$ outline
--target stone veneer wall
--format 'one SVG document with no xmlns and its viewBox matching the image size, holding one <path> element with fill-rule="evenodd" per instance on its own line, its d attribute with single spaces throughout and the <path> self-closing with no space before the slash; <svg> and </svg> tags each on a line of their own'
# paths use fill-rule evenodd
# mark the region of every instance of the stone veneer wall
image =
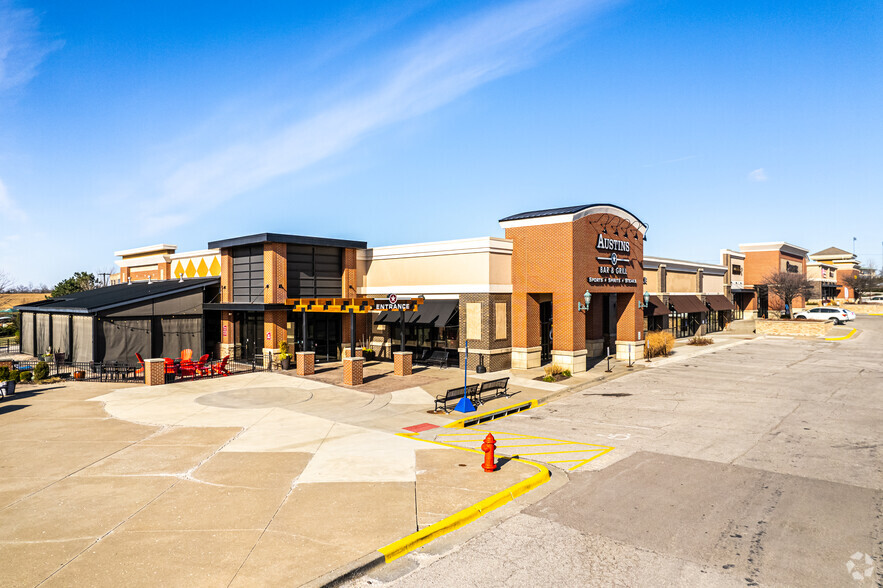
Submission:
<svg viewBox="0 0 883 588">
<path fill-rule="evenodd" d="M 833 325 L 832 321 L 799 320 L 783 320 L 757 319 L 755 322 L 755 334 L 762 335 L 799 336 L 813 336 L 822 337 L 826 335 Z"/>
<path fill-rule="evenodd" d="M 483 363 L 489 372 L 509 369 L 511 365 L 512 331 L 512 302 L 510 294 L 473 293 L 459 295 L 459 366 L 464 368 L 465 360 L 466 328 L 467 318 L 467 303 L 481 303 L 481 339 L 475 340 L 469 339 L 469 348 L 468 370 L 474 370 L 479 364 L 479 354 L 483 359 Z M 495 336 L 496 332 L 496 303 L 506 303 L 506 338 L 497 340 Z"/>
</svg>

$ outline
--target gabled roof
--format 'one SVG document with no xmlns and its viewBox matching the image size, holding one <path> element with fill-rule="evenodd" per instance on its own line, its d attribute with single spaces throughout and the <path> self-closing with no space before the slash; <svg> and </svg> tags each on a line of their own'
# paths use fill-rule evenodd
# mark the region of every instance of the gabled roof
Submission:
<svg viewBox="0 0 883 588">
<path fill-rule="evenodd" d="M 216 277 L 187 279 L 183 281 L 171 280 L 148 282 L 134 282 L 130 284 L 121 284 L 72 294 L 56 298 L 51 298 L 32 303 L 16 306 L 15 310 L 37 312 L 59 312 L 79 314 L 88 314 L 198 289 L 220 283 L 220 278 Z"/>
<path fill-rule="evenodd" d="M 815 253 L 809 257 L 822 256 L 848 256 L 852 257 L 854 255 L 850 252 L 836 247 L 831 247 Z"/>
<path fill-rule="evenodd" d="M 548 224 L 558 222 L 573 222 L 578 219 L 591 214 L 612 214 L 638 224 L 638 228 L 642 233 L 646 231 L 647 225 L 626 209 L 612 204 L 601 203 L 531 211 L 520 213 L 503 218 L 499 222 L 503 228 L 539 224 Z"/>
</svg>

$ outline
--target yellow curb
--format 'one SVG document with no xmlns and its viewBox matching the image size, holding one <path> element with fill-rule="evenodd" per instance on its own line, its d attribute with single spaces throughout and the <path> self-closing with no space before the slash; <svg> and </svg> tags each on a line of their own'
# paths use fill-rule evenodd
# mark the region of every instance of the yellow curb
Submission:
<svg viewBox="0 0 883 588">
<path fill-rule="evenodd" d="M 883 316 L 883 313 L 868 313 L 868 316 Z"/>
<path fill-rule="evenodd" d="M 469 416 L 442 426 L 445 428 L 465 428 L 463 423 L 489 415 L 504 412 L 512 408 L 523 405 L 529 402 L 521 402 L 509 406 L 498 409 L 477 414 L 472 414 Z M 539 406 L 537 399 L 533 399 L 529 401 L 530 407 L 523 410 L 529 410 Z M 506 415 L 498 418 L 504 418 L 511 415 Z"/>
<path fill-rule="evenodd" d="M 528 460 L 513 458 L 511 460 L 535 466 L 539 471 L 531 477 L 516 484 L 421 530 L 396 541 L 378 550 L 385 558 L 385 562 L 390 562 L 428 543 L 437 538 L 469 524 L 480 517 L 545 483 L 551 478 L 551 470 Z M 423 439 L 418 440 L 448 447 L 455 447 L 447 444 Z M 458 449 L 478 453 L 483 453 L 473 449 L 456 447 Z"/>
<path fill-rule="evenodd" d="M 853 328 L 848 334 L 844 336 L 838 337 L 825 338 L 826 341 L 839 341 L 846 340 L 850 338 L 857 332 L 857 328 Z"/>
</svg>

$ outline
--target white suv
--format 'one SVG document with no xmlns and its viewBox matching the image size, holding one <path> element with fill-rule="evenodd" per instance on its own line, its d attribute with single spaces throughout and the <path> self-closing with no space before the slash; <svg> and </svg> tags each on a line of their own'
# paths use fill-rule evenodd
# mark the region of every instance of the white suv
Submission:
<svg viewBox="0 0 883 588">
<path fill-rule="evenodd" d="M 794 315 L 795 320 L 796 319 L 832 320 L 838 325 L 851 320 L 849 314 L 846 310 L 836 307 L 818 307 L 800 312 Z"/>
</svg>

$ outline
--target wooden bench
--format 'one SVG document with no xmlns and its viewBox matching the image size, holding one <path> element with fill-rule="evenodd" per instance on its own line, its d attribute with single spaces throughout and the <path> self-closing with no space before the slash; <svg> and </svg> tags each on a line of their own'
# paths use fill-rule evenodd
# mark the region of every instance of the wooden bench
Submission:
<svg viewBox="0 0 883 588">
<path fill-rule="evenodd" d="M 432 353 L 425 361 L 426 364 L 431 365 L 437 365 L 441 368 L 447 367 L 449 356 L 449 352 L 445 350 L 437 350 Z"/>
<path fill-rule="evenodd" d="M 485 402 L 484 393 L 489 392 L 493 392 L 491 399 L 507 395 L 508 383 L 508 377 L 497 379 L 483 382 L 478 390 L 474 401 L 481 405 Z"/>
<path fill-rule="evenodd" d="M 447 407 L 447 403 L 452 401 L 456 403 L 464 396 L 464 386 L 447 390 L 445 394 L 436 396 L 435 403 L 435 410 L 437 411 L 440 403 L 447 414 L 450 411 Z M 477 394 L 478 384 L 465 386 L 465 392 L 468 397 L 472 398 Z"/>
</svg>

